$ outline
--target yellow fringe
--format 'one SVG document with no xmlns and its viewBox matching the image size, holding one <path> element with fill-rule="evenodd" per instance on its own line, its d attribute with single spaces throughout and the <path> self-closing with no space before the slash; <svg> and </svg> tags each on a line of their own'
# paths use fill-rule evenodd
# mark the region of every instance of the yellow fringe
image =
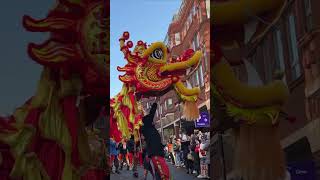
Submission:
<svg viewBox="0 0 320 180">
<path fill-rule="evenodd" d="M 278 127 L 261 127 L 246 125 L 241 125 L 240 130 L 235 133 L 236 138 L 235 161 L 235 167 L 237 176 L 244 178 L 246 180 L 273 180 L 284 179 L 286 170 L 285 166 L 285 162 L 284 153 L 281 146 L 279 134 Z"/>
<path fill-rule="evenodd" d="M 198 108 L 196 102 L 189 101 L 185 101 L 184 104 L 184 115 L 187 121 L 190 121 L 198 119 L 200 115 L 199 109 Z"/>
</svg>

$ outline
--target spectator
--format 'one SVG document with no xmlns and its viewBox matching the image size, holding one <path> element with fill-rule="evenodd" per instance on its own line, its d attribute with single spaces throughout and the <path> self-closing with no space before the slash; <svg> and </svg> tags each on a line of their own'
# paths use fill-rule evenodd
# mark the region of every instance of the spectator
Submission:
<svg viewBox="0 0 320 180">
<path fill-rule="evenodd" d="M 133 168 L 133 160 L 134 156 L 133 158 L 134 152 L 134 147 L 135 149 L 134 145 L 135 147 L 134 137 L 132 134 L 131 137 L 127 144 L 128 155 L 129 165 L 127 166 L 127 170 L 130 170 L 128 169 L 132 170 Z"/>
<path fill-rule="evenodd" d="M 181 144 L 180 139 L 177 139 L 174 144 L 174 149 L 175 159 L 175 163 L 176 167 L 181 167 L 181 160 L 182 162 L 181 157 Z"/>
<path fill-rule="evenodd" d="M 173 153 L 174 153 L 173 150 L 173 146 L 172 139 L 169 139 L 169 141 L 167 145 L 168 149 L 169 157 L 171 160 L 171 162 L 174 166 L 175 162 L 175 161 Z"/>
<path fill-rule="evenodd" d="M 191 146 L 190 146 L 188 151 L 186 164 L 187 174 L 192 174 L 193 170 L 193 165 L 194 158 L 193 154 L 192 156 L 193 152 L 191 148 Z"/>
<path fill-rule="evenodd" d="M 150 161 L 150 158 L 149 157 L 146 149 L 144 147 L 142 154 L 143 161 L 144 173 L 144 178 L 142 179 L 146 180 L 148 175 L 148 172 L 150 172 L 154 180 L 154 177 L 155 179 L 152 168 Z"/>
<path fill-rule="evenodd" d="M 118 167 L 119 168 L 118 156 L 118 152 L 116 143 L 113 138 L 110 138 L 110 145 L 109 143 L 110 148 L 110 152 L 109 152 L 111 157 L 110 159 L 110 163 L 111 167 L 109 168 L 111 168 L 111 172 L 113 172 L 112 169 L 113 165 L 115 166 L 116 170 L 115 172 L 119 174 L 120 174 Z"/>
<path fill-rule="evenodd" d="M 119 144 L 118 146 L 119 152 L 120 168 L 121 171 L 123 168 L 124 163 L 128 166 L 129 163 L 127 161 L 127 151 L 126 142 L 124 138 Z"/>
<path fill-rule="evenodd" d="M 196 140 L 196 145 L 194 153 L 194 172 L 192 173 L 196 174 L 196 176 L 200 175 L 200 159 L 199 155 L 200 151 L 200 141 L 198 140 Z"/>
<path fill-rule="evenodd" d="M 183 161 L 182 164 L 183 165 L 185 165 L 187 160 L 187 156 L 189 149 L 190 141 L 190 137 L 187 136 L 185 132 L 183 132 L 181 138 L 182 136 L 181 143 L 182 156 L 181 160 Z"/>
<path fill-rule="evenodd" d="M 200 159 L 200 170 L 201 168 L 200 175 L 199 174 L 198 178 L 209 178 L 208 173 L 208 162 L 210 161 L 210 157 L 208 157 L 207 152 L 209 149 L 210 142 L 206 134 L 205 133 L 202 137 L 200 147 L 200 151 L 199 155 Z"/>
</svg>

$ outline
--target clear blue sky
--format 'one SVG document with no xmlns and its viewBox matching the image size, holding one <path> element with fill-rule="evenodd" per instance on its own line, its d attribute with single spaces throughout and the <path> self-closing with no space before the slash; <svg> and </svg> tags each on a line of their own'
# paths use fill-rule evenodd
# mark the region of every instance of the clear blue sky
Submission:
<svg viewBox="0 0 320 180">
<path fill-rule="evenodd" d="M 126 63 L 124 56 L 120 50 L 119 45 L 119 39 L 124 31 L 129 31 L 130 35 L 130 40 L 133 40 L 134 46 L 139 39 L 149 44 L 153 42 L 159 41 L 163 41 L 167 32 L 168 28 L 173 16 L 178 10 L 181 4 L 181 0 L 111 0 L 111 4 L 110 25 L 111 32 L 110 33 L 110 54 L 110 96 L 113 97 L 121 90 L 122 86 L 122 82 L 117 78 L 121 73 L 117 71 L 116 67 L 119 66 L 123 67 Z"/>
<path fill-rule="evenodd" d="M 11 0 L 9 1 L 3 1 L 1 4 L 0 18 L 1 26 L 0 37 L 1 41 L 0 46 L 0 102 L 0 115 L 11 114 L 13 110 L 23 104 L 29 98 L 34 95 L 38 80 L 39 80 L 41 70 L 41 66 L 32 61 L 27 54 L 27 44 L 30 42 L 41 43 L 48 38 L 48 34 L 44 33 L 37 33 L 27 32 L 22 25 L 22 19 L 23 15 L 29 15 L 35 18 L 45 18 L 48 10 L 53 7 L 55 0 L 44 0 L 46 1 L 32 0 L 25 1 L 17 0 Z"/>
</svg>

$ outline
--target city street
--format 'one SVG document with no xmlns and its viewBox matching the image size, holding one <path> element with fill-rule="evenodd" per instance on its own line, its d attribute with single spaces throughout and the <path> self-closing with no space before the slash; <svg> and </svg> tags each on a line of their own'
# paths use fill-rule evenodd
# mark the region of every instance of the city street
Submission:
<svg viewBox="0 0 320 180">
<path fill-rule="evenodd" d="M 139 177 L 134 179 L 132 171 L 128 171 L 125 167 L 121 172 L 121 174 L 111 174 L 111 180 L 122 180 L 139 179 L 143 179 L 143 167 L 141 166 L 140 165 L 138 169 Z M 193 180 L 198 179 L 192 175 L 187 174 L 184 168 L 178 168 L 174 167 L 170 164 L 168 164 L 170 169 L 171 174 L 173 175 L 173 179 L 176 180 Z M 149 173 L 147 180 L 152 180 L 152 177 Z"/>
</svg>

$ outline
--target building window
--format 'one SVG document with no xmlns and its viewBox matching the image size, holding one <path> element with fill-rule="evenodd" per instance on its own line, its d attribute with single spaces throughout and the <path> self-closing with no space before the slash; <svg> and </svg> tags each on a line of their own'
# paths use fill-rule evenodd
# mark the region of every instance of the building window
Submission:
<svg viewBox="0 0 320 180">
<path fill-rule="evenodd" d="M 191 16 L 195 16 L 196 14 L 196 5 L 195 7 L 196 4 L 194 2 L 192 9 L 191 8 L 191 13 L 189 13 L 193 15 Z"/>
<path fill-rule="evenodd" d="M 172 107 L 172 98 L 168 98 L 170 99 L 167 99 L 167 105 L 168 109 Z"/>
<path fill-rule="evenodd" d="M 274 48 L 276 56 L 276 67 L 274 68 L 281 70 L 281 71 L 285 71 L 285 66 L 284 55 L 282 39 L 282 34 L 281 30 L 276 30 L 274 33 L 274 37 L 275 47 L 274 45 L 275 49 Z"/>
<path fill-rule="evenodd" d="M 274 39 L 275 62 L 275 66 L 274 69 L 277 70 L 278 70 L 284 73 L 284 76 L 282 80 L 286 83 L 286 78 L 285 63 L 284 56 L 283 43 L 282 38 L 283 38 L 281 30 L 277 29 L 279 30 L 274 31 L 273 37 Z"/>
<path fill-rule="evenodd" d="M 198 71 L 199 70 L 195 71 L 194 75 L 195 73 L 195 86 L 198 86 L 200 84 L 199 81 L 199 76 Z"/>
<path fill-rule="evenodd" d="M 305 15 L 306 27 L 306 31 L 308 32 L 312 30 L 313 29 L 313 25 L 312 12 L 311 0 L 304 0 L 304 5 Z"/>
<path fill-rule="evenodd" d="M 164 42 L 164 44 L 168 46 L 169 44 L 169 40 L 168 36 L 169 38 L 168 33 L 165 37 Z"/>
<path fill-rule="evenodd" d="M 199 40 L 197 32 L 194 36 L 193 41 L 193 49 L 196 50 L 198 49 L 199 45 Z"/>
<path fill-rule="evenodd" d="M 293 14 L 290 14 L 288 17 L 288 22 L 289 28 L 288 26 L 289 34 L 289 40 L 290 60 L 290 64 L 291 70 L 292 80 L 295 80 L 300 77 L 301 73 L 300 65 L 299 60 L 299 56 L 297 40 L 296 27 L 295 22 L 295 18 Z"/>
<path fill-rule="evenodd" d="M 199 66 L 199 70 L 200 82 L 200 86 L 203 87 L 204 85 L 204 80 L 203 65 L 204 65 L 203 60 Z"/>
<path fill-rule="evenodd" d="M 194 74 L 190 76 L 190 84 L 192 88 L 194 85 Z"/>
<path fill-rule="evenodd" d="M 173 38 L 171 35 L 171 41 L 170 39 L 171 45 L 171 49 L 174 45 L 175 46 L 174 36 Z"/>
<path fill-rule="evenodd" d="M 198 10 L 199 21 L 201 24 L 202 20 L 202 16 L 201 5 L 199 3 Z"/>
<path fill-rule="evenodd" d="M 185 36 L 184 26 L 181 32 L 181 40 L 183 40 Z"/>
<path fill-rule="evenodd" d="M 175 33 L 175 45 L 179 45 L 181 43 L 180 38 L 180 33 L 178 32 L 179 33 Z"/>
<path fill-rule="evenodd" d="M 193 14 L 191 12 L 188 17 L 188 21 L 187 19 L 188 23 L 188 30 L 189 28 L 190 27 L 192 23 L 192 21 L 193 17 L 192 19 Z"/>
<path fill-rule="evenodd" d="M 268 82 L 272 81 L 272 77 L 274 69 L 274 62 L 276 62 L 272 59 L 275 59 L 271 56 L 270 45 L 270 36 L 267 36 L 263 42 L 262 44 L 263 48 L 263 55 L 265 58 L 264 57 L 265 74 L 265 81 Z"/>
<path fill-rule="evenodd" d="M 207 17 L 209 20 L 210 16 L 210 0 L 206 0 L 206 9 Z"/>
<path fill-rule="evenodd" d="M 209 62 L 207 58 L 206 48 L 204 44 L 202 50 L 203 55 L 203 59 L 204 67 L 203 65 L 204 69 L 205 73 L 209 67 L 210 69 L 209 64 Z"/>
</svg>

